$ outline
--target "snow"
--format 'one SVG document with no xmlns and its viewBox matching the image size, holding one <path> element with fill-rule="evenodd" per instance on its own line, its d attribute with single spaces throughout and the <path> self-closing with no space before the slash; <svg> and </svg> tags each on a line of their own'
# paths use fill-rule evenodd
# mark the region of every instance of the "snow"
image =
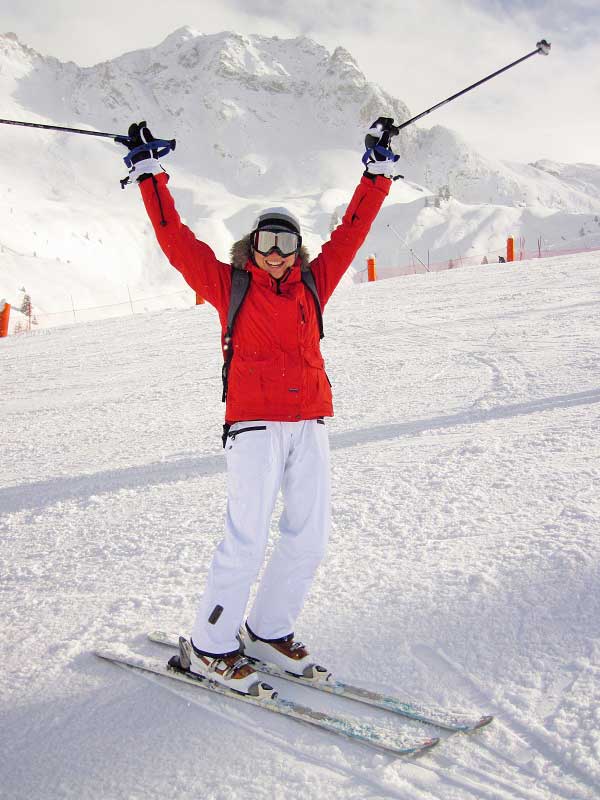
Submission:
<svg viewBox="0 0 600 800">
<path fill-rule="evenodd" d="M 340 288 L 326 310 L 324 348 L 337 411 L 329 424 L 332 448 L 334 526 L 328 552 L 296 630 L 325 664 L 347 679 L 422 700 L 494 713 L 497 721 L 476 735 L 447 737 L 436 751 L 416 761 L 396 760 L 333 736 L 193 689 L 134 674 L 94 658 L 94 646 L 117 639 L 146 654 L 168 653 L 144 637 L 153 627 L 188 630 L 224 517 L 225 467 L 219 438 L 221 420 L 219 331 L 215 312 L 208 306 L 157 312 L 48 329 L 0 341 L 3 470 L 0 491 L 0 550 L 2 795 L 13 800 L 51 798 L 255 798 L 463 800 L 585 800 L 596 797 L 600 778 L 600 652 L 599 349 L 600 255 L 589 254 L 412 276 Z M 420 732 L 424 728 L 291 684 L 284 692 L 313 705 Z"/>
</svg>

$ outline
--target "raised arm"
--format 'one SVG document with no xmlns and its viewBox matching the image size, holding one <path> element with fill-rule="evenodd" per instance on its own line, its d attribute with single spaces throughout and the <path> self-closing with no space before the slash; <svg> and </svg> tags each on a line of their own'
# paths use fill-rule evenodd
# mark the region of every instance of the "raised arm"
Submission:
<svg viewBox="0 0 600 800">
<path fill-rule="evenodd" d="M 189 286 L 224 314 L 228 306 L 231 283 L 231 266 L 218 261 L 212 249 L 206 244 L 198 240 L 190 229 L 182 223 L 167 185 L 169 176 L 162 168 L 158 160 L 161 154 L 154 145 L 158 142 L 152 135 L 144 121 L 130 125 L 128 146 L 130 150 L 130 156 L 126 161 L 131 167 L 130 175 L 122 184 L 137 182 L 148 214 L 160 246 L 169 261 L 183 276 Z"/>
<path fill-rule="evenodd" d="M 354 259 L 358 250 L 362 245 L 381 206 L 390 189 L 392 180 L 379 175 L 377 176 L 363 176 L 353 195 L 340 224 L 332 233 L 329 241 L 324 244 L 320 253 L 310 266 L 315 278 L 318 293 L 323 307 L 327 302 L 344 274 Z"/>
<path fill-rule="evenodd" d="M 183 276 L 189 286 L 220 311 L 226 310 L 229 300 L 231 281 L 231 266 L 217 260 L 213 250 L 206 244 L 198 240 L 190 229 L 181 220 L 176 210 L 172 196 L 167 187 L 168 175 L 163 172 L 140 181 L 140 191 L 159 244 L 168 260 Z"/>
<path fill-rule="evenodd" d="M 399 133 L 391 118 L 379 117 L 370 127 L 365 138 L 366 149 L 362 160 L 365 167 L 362 180 L 356 190 L 340 224 L 333 232 L 329 241 L 323 247 L 321 253 L 311 264 L 322 306 L 326 304 L 341 278 L 354 259 L 358 250 L 362 245 L 381 206 L 390 189 L 392 181 L 402 176 L 398 175 L 396 167 L 399 156 L 393 153 L 390 146 L 391 138 Z"/>
</svg>

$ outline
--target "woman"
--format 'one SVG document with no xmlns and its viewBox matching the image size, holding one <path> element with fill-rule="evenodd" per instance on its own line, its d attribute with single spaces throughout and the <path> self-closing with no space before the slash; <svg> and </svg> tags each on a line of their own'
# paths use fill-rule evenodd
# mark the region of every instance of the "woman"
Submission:
<svg viewBox="0 0 600 800">
<path fill-rule="evenodd" d="M 158 162 L 159 151 L 145 121 L 130 127 L 129 183 L 136 180 L 159 243 L 172 265 L 180 271 L 189 285 L 218 310 L 223 330 L 225 423 L 223 437 L 228 471 L 228 494 L 225 535 L 214 556 L 189 643 L 183 644 L 182 661 L 189 670 L 241 692 L 258 696 L 271 693 L 245 656 L 273 663 L 308 680 L 323 678 L 328 672 L 315 664 L 306 647 L 294 638 L 294 626 L 326 547 L 330 524 L 329 446 L 325 418 L 333 415 L 331 388 L 320 351 L 323 309 L 361 246 L 388 192 L 398 159 L 388 147 L 392 119 L 379 118 L 367 134 L 366 168 L 341 223 L 312 262 L 302 244 L 300 221 L 286 208 L 270 208 L 260 213 L 249 234 L 232 247 L 232 264 L 221 263 L 208 245 L 198 240 L 180 219 L 167 186 L 169 177 Z M 283 493 L 284 509 L 279 525 L 281 535 L 262 579 L 248 617 L 244 620 L 249 593 L 263 562 L 272 512 L 279 490 Z"/>
</svg>

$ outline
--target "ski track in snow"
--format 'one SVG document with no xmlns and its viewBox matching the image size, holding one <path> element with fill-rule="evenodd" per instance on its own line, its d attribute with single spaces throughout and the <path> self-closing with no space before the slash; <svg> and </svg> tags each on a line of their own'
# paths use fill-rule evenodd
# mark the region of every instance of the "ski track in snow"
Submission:
<svg viewBox="0 0 600 800">
<path fill-rule="evenodd" d="M 144 636 L 151 627 L 184 628 L 190 624 L 224 516 L 225 465 L 220 446 L 219 332 L 215 313 L 209 307 L 154 313 L 49 330 L 0 341 L 3 472 L 0 490 L 1 705 L 2 791 L 10 799 L 204 797 L 210 800 L 301 797 L 335 800 L 591 800 L 600 784 L 600 541 L 600 441 L 599 257 L 593 255 L 416 276 L 339 290 L 327 310 L 325 351 L 337 412 L 331 422 L 334 518 L 329 550 L 297 628 L 322 661 L 351 681 L 432 703 L 495 713 L 493 726 L 469 736 L 447 736 L 437 749 L 417 760 L 394 759 L 300 724 L 101 662 L 90 653 L 97 644 L 115 639 L 148 654 L 158 651 Z M 291 685 L 280 689 L 301 702 L 429 736 L 433 729 Z"/>
</svg>

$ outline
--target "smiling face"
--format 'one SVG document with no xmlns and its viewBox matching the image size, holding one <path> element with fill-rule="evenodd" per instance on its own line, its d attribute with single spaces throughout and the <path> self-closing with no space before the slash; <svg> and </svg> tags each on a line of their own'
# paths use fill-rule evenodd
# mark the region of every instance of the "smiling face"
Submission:
<svg viewBox="0 0 600 800">
<path fill-rule="evenodd" d="M 298 256 L 302 243 L 299 225 L 294 217 L 285 209 L 281 208 L 267 209 L 257 218 L 254 229 L 250 235 L 250 244 L 254 263 L 261 269 L 269 273 L 271 277 L 277 280 L 281 279 L 294 264 Z"/>
<path fill-rule="evenodd" d="M 275 279 L 280 279 L 285 273 L 295 263 L 296 257 L 295 253 L 285 257 L 281 256 L 277 251 L 272 251 L 269 255 L 265 256 L 256 251 L 253 252 L 255 262 L 258 267 L 266 271 Z"/>
</svg>

